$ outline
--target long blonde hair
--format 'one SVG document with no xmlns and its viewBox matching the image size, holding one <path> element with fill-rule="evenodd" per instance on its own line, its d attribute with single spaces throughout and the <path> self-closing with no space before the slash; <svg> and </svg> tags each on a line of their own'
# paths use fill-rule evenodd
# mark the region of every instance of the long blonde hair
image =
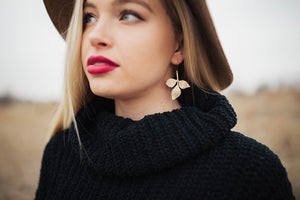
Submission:
<svg viewBox="0 0 300 200">
<path fill-rule="evenodd" d="M 65 68 L 65 80 L 64 97 L 59 106 L 55 117 L 53 121 L 53 125 L 50 134 L 50 138 L 58 132 L 69 128 L 73 121 L 76 131 L 80 146 L 81 144 L 76 122 L 75 115 L 79 110 L 83 106 L 93 97 L 88 81 L 84 73 L 81 60 L 81 41 L 83 29 L 83 8 L 84 0 L 77 0 L 74 6 L 73 14 L 67 32 L 66 42 L 67 50 Z M 184 63 L 184 72 L 191 83 L 202 89 L 209 90 L 219 91 L 220 88 L 209 66 L 209 62 L 201 34 L 195 20 L 185 0 L 161 0 L 164 6 L 171 19 L 174 29 L 176 35 L 182 34 L 183 38 Z"/>
</svg>

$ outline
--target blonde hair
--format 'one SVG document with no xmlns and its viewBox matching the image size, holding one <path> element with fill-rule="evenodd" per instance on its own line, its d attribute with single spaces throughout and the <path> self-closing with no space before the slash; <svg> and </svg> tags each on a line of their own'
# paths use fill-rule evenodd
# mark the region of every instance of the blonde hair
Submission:
<svg viewBox="0 0 300 200">
<path fill-rule="evenodd" d="M 188 80 L 199 88 L 206 90 L 216 91 L 220 91 L 221 89 L 211 69 L 209 60 L 204 42 L 200 31 L 202 28 L 200 23 L 196 21 L 190 8 L 185 0 L 163 0 L 163 3 L 172 21 L 174 29 L 176 34 L 182 34 L 183 38 L 184 60 L 184 70 L 185 76 Z"/>
<path fill-rule="evenodd" d="M 58 132 L 69 128 L 73 121 L 76 130 L 79 143 L 81 148 L 81 143 L 75 118 L 75 115 L 79 110 L 83 106 L 93 97 L 93 95 L 89 87 L 88 81 L 83 71 L 81 59 L 81 41 L 83 29 L 83 25 L 82 21 L 83 17 L 83 6 L 84 0 L 77 0 L 75 4 L 72 17 L 67 32 L 66 42 L 67 50 L 65 68 L 65 80 L 64 97 L 59 106 L 53 124 L 50 135 L 51 138 L 53 136 Z M 184 57 L 184 72 L 189 81 L 198 87 L 207 90 L 219 91 L 220 88 L 210 68 L 209 61 L 201 35 L 199 26 L 185 0 L 162 0 L 162 2 L 173 23 L 174 31 L 177 36 L 182 34 Z"/>
<path fill-rule="evenodd" d="M 82 106 L 88 102 L 92 95 L 89 86 L 88 81 L 85 75 L 82 67 L 81 56 L 81 42 L 83 26 L 82 20 L 83 18 L 83 4 L 84 0 L 77 0 L 75 4 L 71 20 L 67 31 L 66 44 L 66 55 L 64 81 L 64 95 L 63 99 L 60 103 L 52 124 L 52 128 L 50 133 L 50 137 L 54 136 L 58 132 L 67 129 L 73 121 L 77 133 L 77 124 L 75 118 L 75 114 Z M 80 143 L 80 139 L 78 134 L 79 143 Z"/>
</svg>

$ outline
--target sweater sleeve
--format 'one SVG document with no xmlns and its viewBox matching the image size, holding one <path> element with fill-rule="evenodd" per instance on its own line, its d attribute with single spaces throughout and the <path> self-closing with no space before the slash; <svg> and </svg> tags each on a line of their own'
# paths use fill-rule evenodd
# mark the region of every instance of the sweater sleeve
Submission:
<svg viewBox="0 0 300 200">
<path fill-rule="evenodd" d="M 252 155 L 249 156 L 244 169 L 248 171 L 247 175 L 249 176 L 247 180 L 251 183 L 248 184 L 249 193 L 253 193 L 249 196 L 256 197 L 252 199 L 263 199 L 282 200 L 294 200 L 295 198 L 292 191 L 292 186 L 287 177 L 287 173 L 280 160 L 278 156 L 275 154 L 267 147 L 265 145 L 257 144 L 256 148 L 252 148 Z"/>
<path fill-rule="evenodd" d="M 38 187 L 36 191 L 35 198 L 36 200 L 45 199 L 47 195 L 47 191 L 49 191 L 49 186 L 55 176 L 54 171 L 55 171 L 55 167 L 54 163 L 57 163 L 57 157 L 58 153 L 61 149 L 63 144 L 63 133 L 65 132 L 62 132 L 58 133 L 50 139 L 45 148 L 43 154 L 40 172 L 40 175 Z"/>
</svg>

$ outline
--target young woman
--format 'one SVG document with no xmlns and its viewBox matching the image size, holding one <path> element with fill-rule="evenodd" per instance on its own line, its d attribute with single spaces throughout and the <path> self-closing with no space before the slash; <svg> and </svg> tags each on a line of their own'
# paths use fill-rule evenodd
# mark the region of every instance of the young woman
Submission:
<svg viewBox="0 0 300 200">
<path fill-rule="evenodd" d="M 60 105 L 52 131 L 52 136 L 44 151 L 39 185 L 36 194 L 36 199 L 214 199 L 295 199 L 285 170 L 278 157 L 265 146 L 253 140 L 230 130 L 236 125 L 236 115 L 228 101 L 218 92 L 229 86 L 232 81 L 232 74 L 215 31 L 205 0 L 44 0 L 47 11 L 55 26 L 67 43 L 64 98 Z"/>
</svg>

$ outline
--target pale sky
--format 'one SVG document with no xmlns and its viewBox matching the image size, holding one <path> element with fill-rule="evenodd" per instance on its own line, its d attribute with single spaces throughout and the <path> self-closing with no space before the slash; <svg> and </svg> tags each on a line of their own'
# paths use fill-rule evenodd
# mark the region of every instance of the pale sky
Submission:
<svg viewBox="0 0 300 200">
<path fill-rule="evenodd" d="M 274 88 L 283 85 L 300 86 L 300 0 L 207 0 L 222 44 L 234 74 L 234 82 L 227 91 L 237 90 L 252 93 L 262 85 L 268 85 Z M 0 13 L 0 23 L 1 27 L 0 40 L 0 96 L 9 93 L 14 96 L 28 100 L 41 101 L 50 101 L 60 99 L 62 94 L 64 54 L 64 42 L 52 24 L 48 16 L 41 0 L 10 0 L 1 2 Z"/>
</svg>

